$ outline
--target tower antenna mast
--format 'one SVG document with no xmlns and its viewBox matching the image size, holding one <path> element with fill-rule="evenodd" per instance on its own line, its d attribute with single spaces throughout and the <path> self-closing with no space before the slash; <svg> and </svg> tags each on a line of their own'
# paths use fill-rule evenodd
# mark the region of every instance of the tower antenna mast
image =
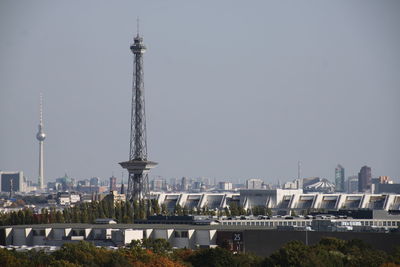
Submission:
<svg viewBox="0 0 400 267">
<path fill-rule="evenodd" d="M 144 83 L 143 60 L 143 55 L 146 51 L 146 47 L 143 43 L 143 39 L 139 34 L 139 19 L 137 19 L 137 34 L 130 48 L 134 56 L 133 86 L 132 91 L 131 118 L 130 137 L 130 146 L 129 161 L 118 163 L 124 168 L 128 170 L 128 177 L 127 200 L 131 202 L 138 201 L 149 198 L 150 193 L 148 183 L 148 172 L 158 164 L 156 162 L 148 161 L 147 156 L 146 120 L 145 111 Z"/>
<path fill-rule="evenodd" d="M 137 19 L 137 37 L 141 36 L 140 35 L 140 30 L 139 32 L 140 28 L 140 25 L 139 24 L 140 20 L 138 16 Z"/>
</svg>

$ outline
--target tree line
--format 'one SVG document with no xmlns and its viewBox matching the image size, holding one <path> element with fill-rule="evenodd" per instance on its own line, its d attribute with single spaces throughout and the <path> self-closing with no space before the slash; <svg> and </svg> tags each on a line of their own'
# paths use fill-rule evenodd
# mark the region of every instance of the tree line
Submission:
<svg viewBox="0 0 400 267">
<path fill-rule="evenodd" d="M 18 211 L 4 212 L 0 212 L 0 225 L 46 224 L 51 223 L 94 223 L 97 218 L 110 218 L 114 219 L 119 223 L 132 223 L 136 220 L 142 220 L 151 215 L 199 215 L 222 216 L 259 215 L 271 215 L 272 213 L 269 208 L 258 206 L 248 210 L 244 209 L 235 202 L 230 203 L 229 208 L 215 210 L 210 209 L 206 206 L 200 209 L 183 207 L 179 204 L 175 205 L 173 210 L 169 209 L 165 204 L 159 205 L 157 199 L 137 201 L 132 203 L 128 202 L 118 202 L 114 203 L 111 196 L 108 196 L 101 201 L 94 201 L 90 203 L 81 203 L 71 207 L 65 207 L 62 211 L 55 208 L 43 208 L 40 213 L 34 213 L 32 209 L 26 208 Z"/>
<path fill-rule="evenodd" d="M 270 255 L 262 257 L 247 253 L 235 253 L 222 247 L 195 250 L 185 249 L 172 249 L 170 244 L 165 239 L 145 239 L 141 241 L 133 241 L 130 246 L 112 251 L 102 247 L 97 247 L 90 243 L 82 241 L 78 243 L 66 243 L 58 250 L 52 253 L 32 250 L 25 252 L 18 252 L 14 250 L 0 249 L 0 266 L 18 267 L 31 266 L 67 266 L 71 267 L 82 266 L 100 267 L 105 266 L 115 267 L 120 266 L 150 266 L 181 267 L 185 266 L 200 267 L 240 267 L 301 266 L 315 266 L 319 267 L 332 266 L 350 266 L 391 267 L 400 266 L 400 248 L 398 247 L 389 253 L 374 249 L 362 242 L 357 240 L 346 241 L 333 238 L 324 238 L 316 245 L 308 246 L 298 241 L 291 241 Z"/>
</svg>

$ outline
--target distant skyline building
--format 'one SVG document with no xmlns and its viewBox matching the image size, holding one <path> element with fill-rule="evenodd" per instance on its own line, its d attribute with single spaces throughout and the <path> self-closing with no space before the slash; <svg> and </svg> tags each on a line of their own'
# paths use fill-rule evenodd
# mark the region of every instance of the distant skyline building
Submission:
<svg viewBox="0 0 400 267">
<path fill-rule="evenodd" d="M 379 179 L 379 183 L 382 184 L 392 184 L 394 183 L 392 179 L 388 176 L 379 176 L 378 179 Z"/>
<path fill-rule="evenodd" d="M 22 171 L 12 172 L 6 172 L 0 171 L 0 176 L 1 192 L 10 192 L 8 193 L 15 192 L 25 192 L 26 190 L 26 184 L 24 180 L 23 172 Z"/>
<path fill-rule="evenodd" d="M 358 191 L 361 192 L 365 192 L 371 190 L 371 179 L 372 177 L 371 172 L 371 168 L 367 166 L 363 166 L 360 170 L 359 174 L 358 175 Z"/>
<path fill-rule="evenodd" d="M 219 184 L 219 189 L 224 191 L 228 191 L 233 189 L 233 185 L 232 182 L 230 182 L 220 181 Z"/>
<path fill-rule="evenodd" d="M 248 179 L 246 182 L 246 189 L 261 189 L 263 188 L 263 184 L 264 184 L 263 180 L 259 179 Z"/>
<path fill-rule="evenodd" d="M 110 176 L 110 181 L 109 185 L 110 191 L 113 191 L 117 190 L 117 178 L 113 176 L 111 178 Z"/>
<path fill-rule="evenodd" d="M 181 190 L 184 191 L 188 191 L 189 189 L 189 181 L 187 177 L 182 177 L 181 182 Z"/>
<path fill-rule="evenodd" d="M 346 183 L 346 192 L 349 193 L 354 193 L 358 192 L 358 176 L 356 175 L 352 176 L 349 176 Z"/>
<path fill-rule="evenodd" d="M 90 180 L 90 186 L 99 186 L 99 178 L 97 177 L 92 177 Z"/>
<path fill-rule="evenodd" d="M 336 168 L 335 169 L 335 191 L 340 192 L 344 192 L 345 190 L 345 171 L 344 167 L 339 164 L 338 164 Z"/>
<path fill-rule="evenodd" d="M 46 137 L 46 134 L 44 133 L 43 126 L 43 103 L 42 96 L 40 93 L 40 121 L 38 127 L 38 132 L 36 136 L 36 137 L 39 142 L 39 166 L 38 185 L 38 189 L 44 189 L 44 154 L 43 156 L 44 150 L 44 141 Z"/>
<path fill-rule="evenodd" d="M 153 179 L 151 182 L 151 189 L 152 191 L 156 191 L 159 192 L 163 190 L 164 180 L 160 179 Z"/>
</svg>

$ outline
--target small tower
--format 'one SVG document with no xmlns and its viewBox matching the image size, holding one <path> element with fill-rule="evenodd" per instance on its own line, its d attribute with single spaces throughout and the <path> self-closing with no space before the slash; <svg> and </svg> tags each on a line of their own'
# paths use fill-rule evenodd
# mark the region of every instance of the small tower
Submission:
<svg viewBox="0 0 400 267">
<path fill-rule="evenodd" d="M 121 187 L 120 192 L 121 194 L 125 194 L 125 190 L 124 185 L 123 176 L 122 178 Z"/>
<path fill-rule="evenodd" d="M 44 141 L 46 137 L 46 134 L 44 133 L 43 126 L 43 107 L 42 94 L 40 94 L 40 121 L 38 127 L 38 132 L 36 136 L 36 137 L 39 142 L 39 168 L 38 185 L 38 189 L 44 189 L 44 164 L 43 149 Z"/>
<path fill-rule="evenodd" d="M 149 198 L 148 172 L 158 164 L 147 160 L 147 150 L 146 127 L 145 106 L 143 70 L 143 55 L 146 51 L 146 47 L 143 43 L 143 39 L 139 34 L 139 29 L 135 38 L 134 39 L 134 43 L 129 47 L 134 55 L 133 86 L 132 91 L 131 117 L 130 140 L 130 148 L 129 161 L 119 163 L 123 168 L 128 170 L 128 175 L 127 200 L 131 202 Z"/>
</svg>

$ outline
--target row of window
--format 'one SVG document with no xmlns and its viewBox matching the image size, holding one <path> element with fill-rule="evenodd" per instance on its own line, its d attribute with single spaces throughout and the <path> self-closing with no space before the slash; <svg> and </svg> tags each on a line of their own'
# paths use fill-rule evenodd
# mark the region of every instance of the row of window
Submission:
<svg viewBox="0 0 400 267">
<path fill-rule="evenodd" d="M 235 225 L 254 226 L 264 226 L 268 227 L 285 226 L 311 226 L 311 221 L 239 221 L 237 222 L 234 221 L 230 222 L 222 222 L 223 225 Z"/>
<path fill-rule="evenodd" d="M 223 222 L 222 221 L 222 225 L 226 225 L 241 226 L 239 225 L 248 226 L 263 226 L 267 227 L 286 226 L 311 226 L 311 221 L 236 221 L 238 222 L 232 221 L 225 222 L 227 221 Z M 400 227 L 400 221 L 386 221 L 376 220 L 373 220 L 369 221 L 360 221 L 362 222 L 356 221 L 358 222 L 363 226 L 368 226 L 389 227 Z M 350 221 L 353 222 L 357 222 L 355 221 Z"/>
<path fill-rule="evenodd" d="M 361 221 L 361 225 L 364 226 L 381 226 L 386 227 L 384 226 L 393 227 L 400 226 L 400 221 Z"/>
</svg>

